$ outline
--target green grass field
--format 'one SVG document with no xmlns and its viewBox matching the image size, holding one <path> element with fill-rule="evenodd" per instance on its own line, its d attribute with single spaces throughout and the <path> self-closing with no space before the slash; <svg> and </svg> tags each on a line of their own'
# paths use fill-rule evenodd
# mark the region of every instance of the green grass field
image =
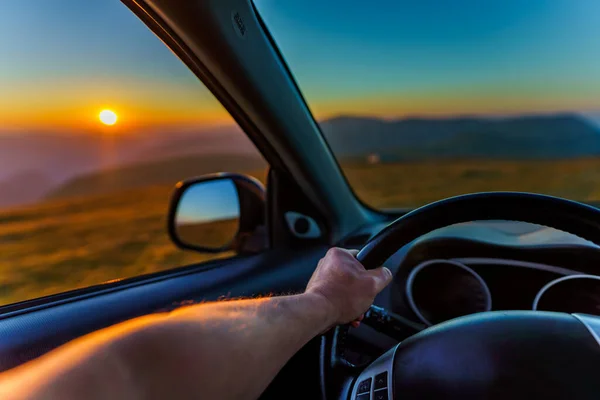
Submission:
<svg viewBox="0 0 600 400">
<path fill-rule="evenodd" d="M 600 158 L 552 161 L 526 161 L 466 160 L 374 165 L 370 166 L 349 164 L 343 167 L 349 181 L 358 196 L 368 204 L 377 208 L 385 208 L 414 207 L 444 198 L 461 194 L 485 191 L 521 191 L 548 194 L 581 201 L 600 201 Z"/>
<path fill-rule="evenodd" d="M 166 232 L 166 213 L 173 185 L 156 185 L 108 194 L 52 200 L 42 204 L 10 210 L 0 211 L 0 305 L 7 304 L 88 286 L 160 271 L 177 266 L 186 265 L 228 255 L 205 254 L 180 250 L 171 243 Z M 266 173 L 262 170 L 249 173 L 264 182 Z"/>
<path fill-rule="evenodd" d="M 178 250 L 169 240 L 166 233 L 166 210 L 172 186 L 163 184 L 105 194 L 52 200 L 42 204 L 9 210 L 0 211 L 0 304 L 6 304 L 110 281 L 127 278 L 215 258 L 215 255 Z M 346 165 L 345 170 L 349 180 L 360 198 L 374 207 L 412 207 L 442 198 L 463 193 L 492 190 L 513 190 L 545 193 L 585 201 L 600 200 L 600 159 L 521 162 L 503 161 L 456 161 L 375 165 Z M 264 181 L 265 175 L 262 170 L 252 174 Z"/>
</svg>

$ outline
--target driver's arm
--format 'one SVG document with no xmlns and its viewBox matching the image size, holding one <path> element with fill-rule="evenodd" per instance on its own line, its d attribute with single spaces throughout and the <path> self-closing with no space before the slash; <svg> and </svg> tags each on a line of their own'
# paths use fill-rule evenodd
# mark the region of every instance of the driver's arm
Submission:
<svg viewBox="0 0 600 400">
<path fill-rule="evenodd" d="M 95 399 L 164 399 L 169 398 L 256 399 L 290 357 L 312 338 L 334 325 L 355 321 L 367 310 L 374 298 L 391 280 L 391 272 L 384 268 L 366 271 L 350 251 L 332 248 L 319 263 L 304 293 L 299 295 L 210 303 L 191 306 L 166 314 L 158 314 L 135 319 L 94 333 L 74 341 L 36 360 L 0 375 L 0 398 L 5 399 Z"/>
</svg>

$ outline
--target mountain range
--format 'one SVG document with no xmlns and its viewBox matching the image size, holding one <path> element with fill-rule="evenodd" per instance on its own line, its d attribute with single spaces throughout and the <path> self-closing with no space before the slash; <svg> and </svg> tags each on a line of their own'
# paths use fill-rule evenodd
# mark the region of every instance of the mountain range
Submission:
<svg viewBox="0 0 600 400">
<path fill-rule="evenodd" d="M 379 119 L 348 116 L 339 117 L 322 122 L 321 128 L 333 150 L 339 158 L 350 158 L 363 157 L 369 153 L 376 153 L 383 162 L 394 162 L 408 160 L 451 158 L 546 159 L 584 157 L 600 155 L 600 129 L 585 118 L 572 114 L 532 116 L 499 119 L 465 118 L 430 119 L 414 118 L 388 121 Z"/>
<path fill-rule="evenodd" d="M 50 199 L 101 194 L 154 185 L 173 185 L 178 182 L 193 177 L 218 172 L 256 172 L 266 169 L 267 164 L 263 159 L 255 155 L 225 154 L 206 154 L 201 156 L 193 155 L 188 155 L 112 168 L 78 176 L 44 194 L 44 198 Z"/>
<path fill-rule="evenodd" d="M 31 203 L 47 197 L 52 198 L 102 192 L 136 185 L 172 182 L 192 174 L 231 169 L 230 165 L 246 168 L 254 168 L 265 164 L 250 141 L 236 126 L 163 131 L 147 131 L 143 133 L 118 136 L 80 135 L 43 132 L 0 134 L 0 207 Z M 396 162 L 417 160 L 462 158 L 539 159 L 568 158 L 600 156 L 600 129 L 588 119 L 576 114 L 554 114 L 503 118 L 412 118 L 393 120 L 356 116 L 340 116 L 319 122 L 321 129 L 338 158 L 344 161 L 363 162 L 373 153 L 380 162 Z"/>
<path fill-rule="evenodd" d="M 147 165 L 153 163 L 159 166 L 167 159 L 180 159 L 182 171 L 187 171 L 189 167 L 188 155 L 204 156 L 211 155 L 214 163 L 216 155 L 223 154 L 245 158 L 250 157 L 260 160 L 260 156 L 251 142 L 236 125 L 235 126 L 165 131 L 146 131 L 142 133 L 118 136 L 105 136 L 86 134 L 66 134 L 47 132 L 15 133 L 0 133 L 0 207 L 5 207 L 35 202 L 64 185 L 75 179 L 79 180 L 93 176 L 100 171 L 116 174 L 116 169 L 140 165 L 150 168 L 147 178 L 152 184 L 157 177 L 156 170 Z M 173 171 L 173 166 L 169 164 L 169 170 Z"/>
</svg>

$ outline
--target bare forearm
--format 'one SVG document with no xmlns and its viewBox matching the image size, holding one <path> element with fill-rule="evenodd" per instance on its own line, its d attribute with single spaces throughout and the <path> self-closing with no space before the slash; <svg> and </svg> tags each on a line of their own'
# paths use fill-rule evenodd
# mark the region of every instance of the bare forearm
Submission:
<svg viewBox="0 0 600 400">
<path fill-rule="evenodd" d="M 176 368 L 183 369 L 176 375 L 169 374 L 173 384 L 178 383 L 182 395 L 195 396 L 201 394 L 209 398 L 253 399 L 257 397 L 291 356 L 312 338 L 325 330 L 335 322 L 335 317 L 328 305 L 320 296 L 304 294 L 300 295 L 218 303 L 197 307 L 192 307 L 178 311 L 168 317 L 168 322 L 158 329 L 164 329 L 163 333 L 157 333 L 154 340 L 161 341 L 157 345 L 167 349 L 164 357 L 174 364 L 164 366 L 168 372 Z M 162 383 L 168 391 L 171 386 L 162 373 Z M 184 375 L 187 382 L 181 381 Z M 163 395 L 174 395 L 170 392 Z"/>
<path fill-rule="evenodd" d="M 28 364 L 0 375 L 0 398 L 5 399 L 158 399 L 208 398 L 231 399 L 252 399 L 258 397 L 275 375 L 291 356 L 313 337 L 335 324 L 357 323 L 375 297 L 392 279 L 392 273 L 384 268 L 367 271 L 355 258 L 355 252 L 332 248 L 319 263 L 303 295 L 204 304 L 192 306 L 167 314 L 159 314 L 135 319 L 97 332 L 72 342 Z"/>
<path fill-rule="evenodd" d="M 332 325 L 335 319 L 327 302 L 317 295 L 303 294 L 291 296 L 211 303 L 187 307 L 171 313 L 152 316 L 124 323 L 92 335 L 44 357 L 28 367 L 27 386 L 18 370 L 8 373 L 0 387 L 17 398 L 45 398 L 50 399 L 87 398 L 193 398 L 250 399 L 258 397 L 275 375 L 293 354 L 312 338 Z"/>
</svg>

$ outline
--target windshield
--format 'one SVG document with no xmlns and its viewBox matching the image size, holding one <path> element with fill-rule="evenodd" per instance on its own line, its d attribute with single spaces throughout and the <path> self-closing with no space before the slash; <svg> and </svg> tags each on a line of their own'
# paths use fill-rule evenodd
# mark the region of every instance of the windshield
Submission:
<svg viewBox="0 0 600 400">
<path fill-rule="evenodd" d="M 357 196 L 371 206 L 382 208 L 414 207 L 449 196 L 480 191 L 511 190 L 544 193 L 584 201 L 600 200 L 600 2 L 596 0 L 516 1 L 383 1 L 371 2 L 342 0 L 330 1 L 313 0 L 291 1 L 256 0 L 258 10 L 282 52 L 323 132 Z"/>
</svg>

